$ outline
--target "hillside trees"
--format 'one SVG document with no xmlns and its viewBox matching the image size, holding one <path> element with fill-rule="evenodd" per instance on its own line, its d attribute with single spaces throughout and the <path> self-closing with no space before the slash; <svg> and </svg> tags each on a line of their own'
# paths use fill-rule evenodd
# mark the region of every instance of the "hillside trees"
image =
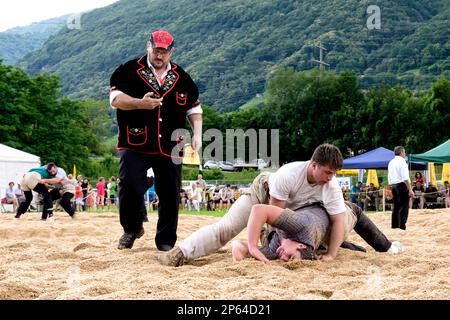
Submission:
<svg viewBox="0 0 450 320">
<path fill-rule="evenodd" d="M 18 68 L 0 65 L 0 143 L 32 153 L 40 156 L 42 163 L 53 161 L 67 169 L 71 169 L 74 163 L 82 165 L 87 162 L 90 154 L 102 154 L 101 127 L 106 118 L 101 116 L 102 110 L 98 108 L 100 103 L 76 101 L 61 97 L 58 77 L 39 74 L 31 78 Z M 95 118 L 100 119 L 99 124 L 95 122 Z"/>
</svg>

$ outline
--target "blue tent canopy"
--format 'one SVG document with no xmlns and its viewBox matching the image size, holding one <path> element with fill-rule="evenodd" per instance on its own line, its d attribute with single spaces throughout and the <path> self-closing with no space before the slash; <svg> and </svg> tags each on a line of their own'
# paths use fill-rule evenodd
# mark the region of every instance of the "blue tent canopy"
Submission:
<svg viewBox="0 0 450 320">
<path fill-rule="evenodd" d="M 389 163 L 395 156 L 394 151 L 390 150 L 383 147 L 378 148 L 359 155 L 345 159 L 343 163 L 343 169 L 387 169 Z M 410 166 L 412 170 L 427 170 L 427 164 L 419 162 L 412 162 Z"/>
</svg>

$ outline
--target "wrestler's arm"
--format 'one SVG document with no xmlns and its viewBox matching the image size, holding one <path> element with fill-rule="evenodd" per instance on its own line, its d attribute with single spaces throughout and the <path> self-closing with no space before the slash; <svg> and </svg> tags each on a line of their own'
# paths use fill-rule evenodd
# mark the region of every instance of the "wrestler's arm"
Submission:
<svg viewBox="0 0 450 320">
<path fill-rule="evenodd" d="M 275 222 L 282 213 L 283 209 L 277 206 L 257 204 L 253 206 L 248 222 L 247 226 L 248 238 L 248 248 L 250 255 L 257 259 L 266 263 L 270 261 L 260 252 L 258 246 L 259 236 L 264 223 L 274 224 Z"/>
<path fill-rule="evenodd" d="M 328 249 L 327 253 L 321 256 L 321 260 L 326 261 L 331 261 L 336 257 L 338 249 L 341 245 L 344 239 L 344 212 L 334 215 L 330 215 L 331 228 L 330 235 L 330 240 Z"/>
<path fill-rule="evenodd" d="M 51 183 L 62 183 L 60 182 L 64 179 L 60 178 L 52 178 L 50 179 L 40 179 L 40 183 L 44 184 Z"/>
</svg>

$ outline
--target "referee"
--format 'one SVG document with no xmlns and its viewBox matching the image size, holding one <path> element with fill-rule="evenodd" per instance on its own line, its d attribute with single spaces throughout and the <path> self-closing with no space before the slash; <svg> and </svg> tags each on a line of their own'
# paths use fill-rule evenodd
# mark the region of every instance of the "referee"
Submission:
<svg viewBox="0 0 450 320">
<path fill-rule="evenodd" d="M 389 162 L 388 169 L 388 182 L 392 187 L 393 198 L 392 217 L 392 221 L 391 225 L 393 229 L 398 228 L 405 230 L 409 209 L 409 198 L 414 196 L 411 185 L 408 168 L 405 158 L 406 155 L 404 147 L 398 146 L 394 148 L 395 157 Z"/>
</svg>

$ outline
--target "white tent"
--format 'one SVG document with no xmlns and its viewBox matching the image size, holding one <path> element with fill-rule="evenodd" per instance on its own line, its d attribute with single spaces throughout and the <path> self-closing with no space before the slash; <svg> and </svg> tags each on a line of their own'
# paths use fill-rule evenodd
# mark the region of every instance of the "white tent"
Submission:
<svg viewBox="0 0 450 320">
<path fill-rule="evenodd" d="M 22 178 L 23 174 L 27 172 L 31 169 L 37 167 L 41 165 L 39 157 L 4 145 L 0 143 L 0 196 L 4 198 L 5 191 L 8 187 L 8 182 L 13 181 L 16 187 Z"/>
</svg>

